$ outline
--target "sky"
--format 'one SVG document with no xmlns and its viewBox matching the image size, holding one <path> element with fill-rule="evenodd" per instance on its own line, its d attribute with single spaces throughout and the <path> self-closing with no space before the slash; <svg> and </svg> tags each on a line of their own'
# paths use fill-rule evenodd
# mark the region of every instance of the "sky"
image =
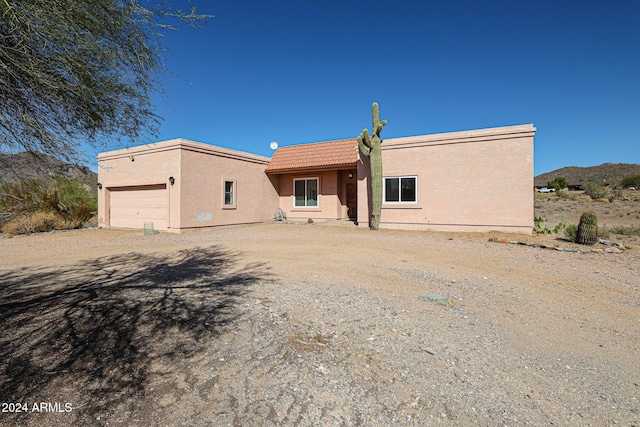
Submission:
<svg viewBox="0 0 640 427">
<path fill-rule="evenodd" d="M 271 157 L 270 141 L 282 146 L 355 137 L 365 128 L 371 128 L 371 103 L 379 102 L 382 119 L 389 120 L 382 133 L 382 139 L 533 123 L 537 129 L 534 145 L 534 176 L 566 166 L 594 166 L 607 162 L 640 164 L 640 0 L 589 1 L 459 0 L 436 1 L 238 0 L 217 1 L 193 0 L 201 13 L 215 15 L 200 29 L 183 27 L 164 36 L 170 73 L 163 77 L 165 94 L 154 99 L 157 114 L 165 118 L 156 141 L 179 137 Z M 117 142 L 106 149 L 139 145 L 138 141 Z M 172 3 L 188 7 L 187 0 Z"/>
</svg>

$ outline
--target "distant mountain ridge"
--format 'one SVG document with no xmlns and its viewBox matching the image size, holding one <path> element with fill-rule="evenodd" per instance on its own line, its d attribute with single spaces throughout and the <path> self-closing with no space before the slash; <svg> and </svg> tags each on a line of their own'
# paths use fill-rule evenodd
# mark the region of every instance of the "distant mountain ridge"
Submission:
<svg viewBox="0 0 640 427">
<path fill-rule="evenodd" d="M 40 153 L 33 153 L 24 152 L 16 154 L 10 154 L 0 153 L 0 186 L 10 182 L 18 182 L 23 179 L 44 178 L 51 177 L 58 174 L 62 175 L 85 186 L 90 193 L 96 195 L 97 193 L 97 173 L 93 172 L 86 166 L 70 164 L 50 156 Z"/>
<path fill-rule="evenodd" d="M 640 175 L 640 164 L 612 163 L 605 163 L 598 166 L 583 167 L 571 166 L 565 167 L 549 172 L 538 175 L 534 179 L 535 185 L 544 185 L 558 177 L 564 177 L 569 183 L 578 182 L 593 182 L 617 184 L 624 178 L 633 175 Z"/>
</svg>

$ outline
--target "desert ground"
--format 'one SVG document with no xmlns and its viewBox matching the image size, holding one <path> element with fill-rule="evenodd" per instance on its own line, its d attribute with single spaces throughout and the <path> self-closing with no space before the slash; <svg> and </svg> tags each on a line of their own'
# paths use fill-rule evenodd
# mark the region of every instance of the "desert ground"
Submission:
<svg viewBox="0 0 640 427">
<path fill-rule="evenodd" d="M 541 194 L 536 192 L 534 199 L 534 208 L 536 215 L 545 218 L 546 222 L 555 225 L 561 222 L 568 224 L 578 224 L 582 212 L 589 210 L 593 211 L 597 214 L 599 226 L 610 227 L 620 226 L 627 227 L 640 227 L 640 191 L 624 190 L 620 192 L 621 196 L 610 201 L 605 198 L 596 201 L 592 200 L 581 191 L 571 191 L 563 190 L 560 198 L 558 194 L 550 193 Z"/>
<path fill-rule="evenodd" d="M 144 235 L 141 231 L 93 229 L 0 238 L 0 426 L 335 426 L 523 425 L 588 426 L 640 426 L 640 239 L 636 236 L 608 236 L 624 250 L 619 253 L 562 251 L 524 245 L 493 243 L 490 239 L 536 243 L 562 247 L 580 248 L 553 235 L 512 235 L 501 233 L 448 233 L 361 229 L 346 221 L 308 224 L 273 223 L 226 227 L 179 234 Z M 582 210 L 597 210 L 600 224 L 640 226 L 640 204 L 633 198 L 623 204 L 560 199 L 536 195 L 536 213 L 553 222 L 577 223 Z"/>
</svg>

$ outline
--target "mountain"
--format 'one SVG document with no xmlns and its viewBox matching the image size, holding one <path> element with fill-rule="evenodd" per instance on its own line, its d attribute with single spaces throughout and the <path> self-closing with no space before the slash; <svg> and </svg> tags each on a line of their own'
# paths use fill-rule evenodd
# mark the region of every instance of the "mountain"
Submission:
<svg viewBox="0 0 640 427">
<path fill-rule="evenodd" d="M 86 166 L 76 165 L 67 163 L 55 158 L 44 154 L 23 152 L 24 153 L 12 154 L 0 153 L 0 187 L 8 182 L 17 182 L 23 179 L 42 178 L 51 177 L 58 174 L 62 175 L 85 186 L 90 193 L 97 196 L 97 173 L 93 172 Z"/>
<path fill-rule="evenodd" d="M 610 163 L 605 163 L 598 166 L 583 167 L 571 166 L 565 167 L 549 172 L 538 175 L 534 179 L 535 185 L 544 185 L 558 177 L 564 177 L 569 183 L 578 182 L 593 182 L 617 184 L 625 177 L 633 175 L 640 175 L 640 164 Z"/>
</svg>

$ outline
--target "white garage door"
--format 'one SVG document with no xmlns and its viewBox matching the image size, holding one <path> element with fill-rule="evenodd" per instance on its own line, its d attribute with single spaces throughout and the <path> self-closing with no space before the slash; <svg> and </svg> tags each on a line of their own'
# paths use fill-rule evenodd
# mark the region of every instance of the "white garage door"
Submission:
<svg viewBox="0 0 640 427">
<path fill-rule="evenodd" d="M 168 224 L 168 198 L 166 184 L 155 185 L 124 187 L 118 187 L 110 188 L 110 226 L 114 227 L 118 227 L 142 229 L 145 222 L 153 222 L 154 229 L 159 230 L 167 230 Z"/>
</svg>

